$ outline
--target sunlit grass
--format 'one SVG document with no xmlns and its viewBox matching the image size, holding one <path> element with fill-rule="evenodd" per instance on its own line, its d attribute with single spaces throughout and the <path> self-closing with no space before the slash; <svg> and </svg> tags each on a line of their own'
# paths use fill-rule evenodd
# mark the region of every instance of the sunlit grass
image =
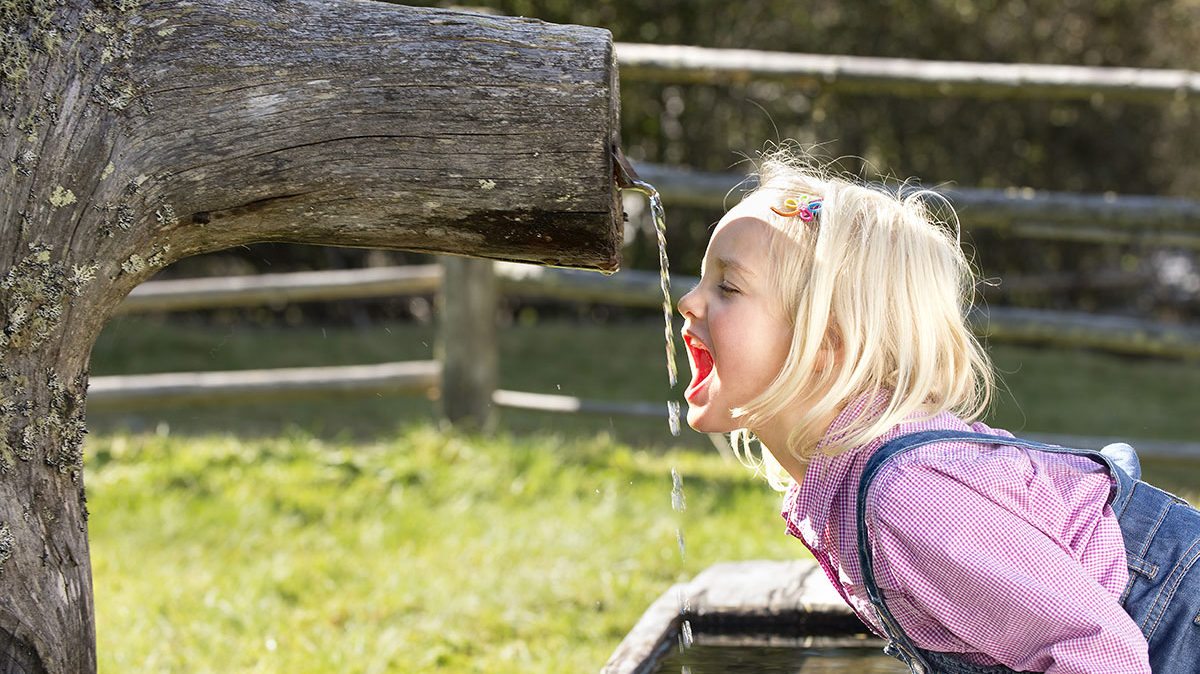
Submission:
<svg viewBox="0 0 1200 674">
<path fill-rule="evenodd" d="M 744 558 L 786 558 L 802 555 L 802 546 L 782 535 L 777 495 L 739 467 L 691 452 L 652 454 L 607 440 L 565 441 L 552 436 L 483 438 L 444 433 L 420 424 L 383 443 L 337 443 L 299 434 L 253 441 L 218 435 L 180 439 L 149 434 L 102 436 L 90 445 L 87 476 L 101 671 L 124 672 L 544 672 L 595 671 L 658 593 L 717 561 Z M 683 472 L 688 509 L 681 515 L 670 508 L 671 465 Z M 686 556 L 681 558 L 675 532 L 680 526 L 686 538 Z"/>
</svg>

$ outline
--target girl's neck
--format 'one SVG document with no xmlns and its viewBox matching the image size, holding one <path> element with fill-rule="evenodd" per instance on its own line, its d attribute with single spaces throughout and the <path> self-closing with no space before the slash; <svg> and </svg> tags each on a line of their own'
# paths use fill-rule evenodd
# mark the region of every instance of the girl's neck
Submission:
<svg viewBox="0 0 1200 674">
<path fill-rule="evenodd" d="M 753 433 L 797 484 L 801 483 L 806 471 L 807 463 L 795 457 L 788 447 L 788 438 L 791 431 L 800 423 L 801 413 L 797 410 L 785 410 L 774 417 L 760 428 L 751 429 Z M 822 429 L 822 438 L 827 433 L 829 428 L 838 417 L 840 410 L 835 409 L 824 418 L 813 423 Z"/>
</svg>

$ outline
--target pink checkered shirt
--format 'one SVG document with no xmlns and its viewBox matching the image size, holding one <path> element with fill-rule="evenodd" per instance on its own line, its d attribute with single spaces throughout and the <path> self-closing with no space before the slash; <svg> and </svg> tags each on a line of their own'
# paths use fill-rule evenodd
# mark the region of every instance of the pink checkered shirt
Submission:
<svg viewBox="0 0 1200 674">
<path fill-rule="evenodd" d="M 914 449 L 888 463 L 874 481 L 867 506 L 877 581 L 889 608 L 912 641 L 924 649 L 954 654 L 973 665 L 1004 665 L 1015 670 L 1063 673 L 1149 673 L 1147 642 L 1118 601 L 1129 578 L 1122 535 L 1107 500 L 1112 481 L 1099 465 L 1084 457 L 1045 453 L 1004 446 L 982 453 L 978 444 L 941 442 Z M 905 422 L 868 444 L 835 457 L 819 455 L 808 465 L 803 481 L 786 492 L 782 513 L 789 533 L 804 542 L 843 598 L 875 633 L 882 634 L 863 584 L 856 543 L 855 509 L 859 480 L 868 458 L 888 440 L 907 433 L 941 428 L 1012 436 L 979 423 L 967 424 L 948 412 L 929 420 Z M 842 428 L 867 406 L 865 400 L 846 408 L 830 428 Z"/>
</svg>

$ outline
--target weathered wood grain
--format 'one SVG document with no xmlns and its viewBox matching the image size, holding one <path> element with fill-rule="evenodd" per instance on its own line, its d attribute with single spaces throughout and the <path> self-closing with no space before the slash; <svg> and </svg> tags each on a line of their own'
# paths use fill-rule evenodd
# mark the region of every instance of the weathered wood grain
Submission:
<svg viewBox="0 0 1200 674">
<path fill-rule="evenodd" d="M 811 560 L 778 561 L 751 560 L 714 564 L 689 582 L 673 585 L 654 601 L 619 645 L 601 670 L 601 674 L 650 674 L 666 651 L 675 645 L 676 635 L 684 621 L 714 627 L 734 625 L 748 626 L 781 636 L 779 630 L 786 630 L 793 643 L 800 643 L 817 635 L 850 636 L 855 644 L 882 648 L 882 642 L 863 634 L 866 630 L 843 601 L 817 564 Z"/>
</svg>

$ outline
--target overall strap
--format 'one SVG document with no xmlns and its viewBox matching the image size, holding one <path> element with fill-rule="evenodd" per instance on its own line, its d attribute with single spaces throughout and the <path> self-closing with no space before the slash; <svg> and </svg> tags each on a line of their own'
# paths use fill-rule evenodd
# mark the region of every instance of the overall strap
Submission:
<svg viewBox="0 0 1200 674">
<path fill-rule="evenodd" d="M 1102 464 L 1115 476 L 1119 472 L 1109 458 L 1094 450 L 1065 448 L 1017 438 L 964 431 L 946 430 L 932 430 L 898 436 L 881 447 L 868 459 L 860 480 L 856 508 L 857 546 L 863 580 L 870 602 L 876 609 L 889 641 L 885 652 L 904 661 L 913 672 L 934 672 L 926 653 L 911 642 L 885 604 L 875 578 L 873 567 L 873 552 L 870 546 L 866 518 L 866 500 L 871 483 L 887 461 L 909 450 L 934 443 L 952 441 L 1023 447 L 1034 450 L 1087 456 Z M 1126 487 L 1128 479 L 1117 481 L 1117 493 L 1112 506 L 1119 516 L 1118 504 L 1122 510 L 1127 500 Z"/>
</svg>

